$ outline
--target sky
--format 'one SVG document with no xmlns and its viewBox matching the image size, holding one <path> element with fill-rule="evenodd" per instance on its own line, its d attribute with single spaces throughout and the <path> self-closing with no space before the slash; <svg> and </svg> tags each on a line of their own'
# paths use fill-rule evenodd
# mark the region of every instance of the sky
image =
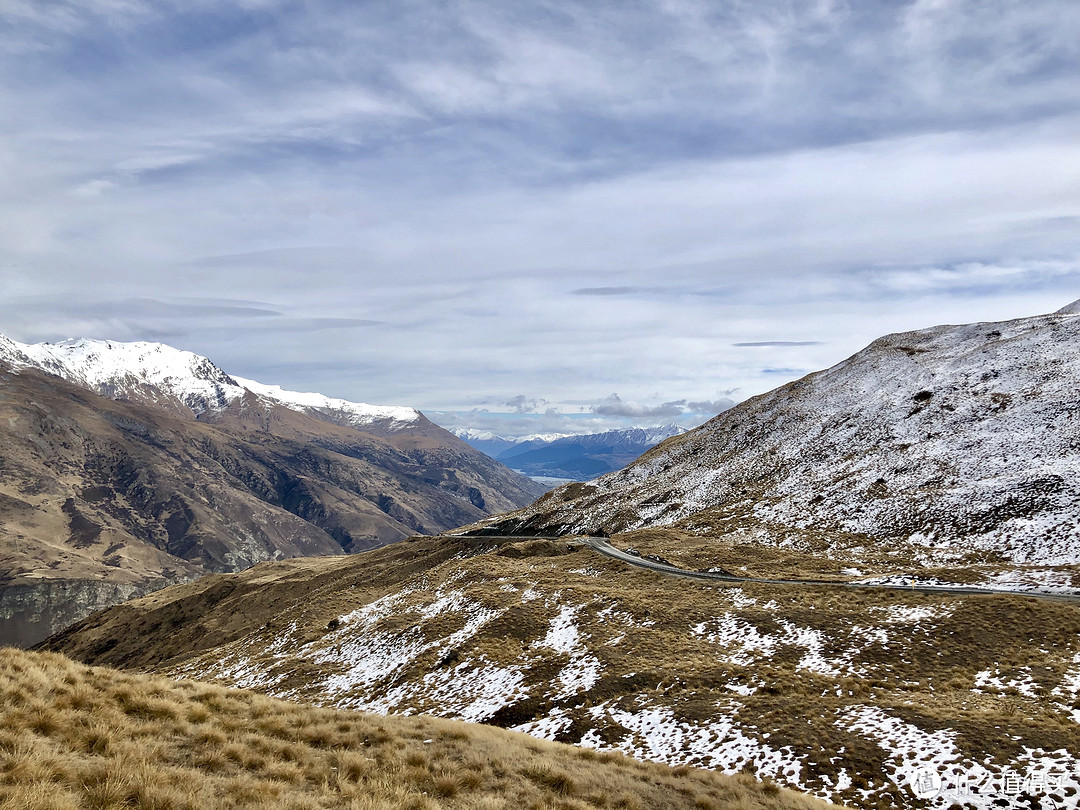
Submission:
<svg viewBox="0 0 1080 810">
<path fill-rule="evenodd" d="M 188 0 L 5 0 L 0 9 L 0 332 L 23 342 L 81 337 L 158 341 L 209 356 L 226 371 L 264 382 L 366 402 L 417 406 L 440 424 L 519 435 L 666 423 L 697 425 L 727 406 L 844 359 L 884 333 L 1050 312 L 1080 297 L 1080 4 L 1073 0 L 996 0 L 543 2 Z"/>
</svg>

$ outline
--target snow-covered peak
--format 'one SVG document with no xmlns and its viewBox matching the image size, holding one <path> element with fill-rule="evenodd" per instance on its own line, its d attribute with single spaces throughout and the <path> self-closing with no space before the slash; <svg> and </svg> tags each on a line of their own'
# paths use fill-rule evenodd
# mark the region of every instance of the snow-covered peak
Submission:
<svg viewBox="0 0 1080 810">
<path fill-rule="evenodd" d="M 224 409 L 250 391 L 263 399 L 296 411 L 326 417 L 332 421 L 357 427 L 375 422 L 391 422 L 398 426 L 414 422 L 421 416 L 414 408 L 370 405 L 332 398 L 321 394 L 296 392 L 229 375 L 205 357 L 155 342 L 124 342 L 90 339 L 76 339 L 53 343 L 23 344 L 0 335 L 0 359 L 17 368 L 30 366 L 51 373 L 113 399 L 131 399 L 164 405 L 181 403 L 197 415 Z"/>
<path fill-rule="evenodd" d="M 472 428 L 447 428 L 452 434 L 465 441 L 504 441 L 512 443 L 516 441 L 515 439 L 501 435 L 489 430 L 484 430 Z"/>
<path fill-rule="evenodd" d="M 355 425 L 368 424 L 375 421 L 389 420 L 394 422 L 411 423 L 419 419 L 420 413 L 414 408 L 402 406 L 383 406 L 352 402 L 317 393 L 288 391 L 279 386 L 262 384 L 245 378 L 233 377 L 239 384 L 262 398 L 301 412 L 317 412 L 325 416 L 333 416 Z"/>
<path fill-rule="evenodd" d="M 166 398 L 175 398 L 197 414 L 209 410 L 219 410 L 243 395 L 245 389 L 206 357 L 155 342 L 122 342 L 81 338 L 54 343 L 22 344 L 11 341 L 36 367 L 111 398 L 127 398 L 154 399 L 154 389 Z"/>
<path fill-rule="evenodd" d="M 643 444 L 657 444 L 670 437 L 688 432 L 688 429 L 672 423 L 661 426 L 625 429 L 611 432 L 621 434 L 624 438 Z"/>
<path fill-rule="evenodd" d="M 536 433 L 517 437 L 498 434 L 492 431 L 472 428 L 449 428 L 450 432 L 466 441 L 500 441 L 512 444 L 541 443 L 547 444 L 562 440 L 588 439 L 595 437 L 603 437 L 607 439 L 621 438 L 643 444 L 655 444 L 669 437 L 687 432 L 688 429 L 674 424 L 661 426 L 612 429 L 600 433 L 588 432 L 556 432 Z"/>
<path fill-rule="evenodd" d="M 531 434 L 513 439 L 517 443 L 537 442 L 548 443 L 573 436 L 582 434 L 548 432 L 546 433 L 539 433 Z"/>
<path fill-rule="evenodd" d="M 4 335 L 0 334 L 0 361 L 4 362 L 15 368 L 25 367 L 33 364 L 31 360 L 23 351 L 24 345 L 12 340 Z"/>
</svg>

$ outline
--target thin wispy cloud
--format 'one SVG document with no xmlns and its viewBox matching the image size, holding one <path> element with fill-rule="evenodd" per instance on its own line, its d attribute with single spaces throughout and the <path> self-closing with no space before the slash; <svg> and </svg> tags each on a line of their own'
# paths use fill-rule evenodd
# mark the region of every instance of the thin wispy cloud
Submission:
<svg viewBox="0 0 1080 810">
<path fill-rule="evenodd" d="M 813 346 L 822 345 L 822 341 L 753 341 L 751 342 L 737 342 L 732 344 L 732 346 L 741 348 L 760 347 L 780 347 L 803 346 Z"/>
<path fill-rule="evenodd" d="M 597 296 L 615 296 L 628 295 L 636 292 L 638 288 L 632 287 L 624 287 L 611 286 L 607 287 L 597 287 L 581 288 L 571 291 L 574 295 Z"/>
<path fill-rule="evenodd" d="M 0 317 L 0 331 L 27 341 L 85 334 L 122 339 L 166 339 L 211 356 L 230 372 L 306 390 L 465 414 L 481 406 L 536 425 L 552 415 L 594 420 L 658 419 L 685 403 L 749 397 L 791 376 L 834 363 L 885 331 L 1054 310 L 1080 295 L 1078 248 L 1080 8 L 1073 0 L 913 2 L 607 2 L 358 4 L 343 0 L 156 3 L 149 0 L 9 1 L 0 10 Z M 637 416 L 603 401 L 617 390 Z"/>
</svg>

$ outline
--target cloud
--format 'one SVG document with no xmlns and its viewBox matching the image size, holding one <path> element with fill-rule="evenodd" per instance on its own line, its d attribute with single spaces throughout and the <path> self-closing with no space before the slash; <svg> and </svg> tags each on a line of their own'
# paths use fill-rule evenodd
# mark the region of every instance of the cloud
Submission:
<svg viewBox="0 0 1080 810">
<path fill-rule="evenodd" d="M 519 414 L 534 413 L 538 411 L 547 404 L 547 400 L 535 398 L 527 398 L 523 395 L 518 395 L 503 403 L 504 405 L 511 408 L 514 412 Z"/>
<path fill-rule="evenodd" d="M 686 408 L 688 412 L 702 414 L 717 414 L 732 407 L 736 404 L 734 400 L 725 397 L 716 400 L 694 401 L 690 401 L 686 402 Z"/>
<path fill-rule="evenodd" d="M 656 406 L 646 406 L 628 402 L 624 403 L 616 395 L 612 395 L 603 403 L 592 407 L 593 412 L 601 415 L 651 419 L 665 417 L 675 417 L 681 415 L 684 409 L 676 402 L 666 403 Z"/>
<path fill-rule="evenodd" d="M 316 332 L 339 329 L 375 328 L 388 326 L 387 322 L 378 320 L 354 318 L 315 317 L 293 318 L 286 317 L 272 323 L 262 325 L 255 328 L 266 331 L 305 332 Z"/>
<path fill-rule="evenodd" d="M 599 287 L 581 288 L 573 290 L 572 294 L 576 295 L 593 296 L 615 296 L 628 295 L 638 291 L 638 288 L 632 287 L 621 287 L 611 286 L 609 287 Z"/>
<path fill-rule="evenodd" d="M 764 347 L 803 346 L 811 346 L 822 345 L 822 341 L 753 341 L 751 342 L 737 342 L 732 344 L 732 346 L 741 348 L 750 347 Z"/>
<path fill-rule="evenodd" d="M 903 294 L 947 290 L 957 291 L 1030 285 L 1070 276 L 1075 272 L 1075 265 L 1068 261 L 1029 261 L 1022 264 L 1005 265 L 985 262 L 965 262 L 943 267 L 936 266 L 889 269 L 875 275 L 871 283 L 884 289 Z M 1070 218 L 1063 220 L 1075 228 L 1079 221 Z"/>
<path fill-rule="evenodd" d="M 533 425 L 564 420 L 571 401 L 612 410 L 581 415 L 597 423 L 686 417 L 698 405 L 758 393 L 803 370 L 830 366 L 886 331 L 1051 311 L 1080 296 L 1076 241 L 1080 88 L 1079 6 L 1072 0 L 1003 4 L 975 2 L 613 2 L 371 4 L 312 0 L 298 9 L 277 0 L 172 4 L 117 0 L 48 4 L 11 0 L 1 14 L 0 57 L 9 114 L 0 143 L 0 330 L 26 341 L 75 335 L 172 340 L 243 376 L 365 401 L 409 404 L 454 413 L 487 404 Z M 768 371 L 753 346 L 774 346 Z M 180 290 L 197 290 L 201 301 L 183 301 Z"/>
<path fill-rule="evenodd" d="M 117 187 L 117 183 L 109 180 L 94 180 L 85 183 L 72 190 L 72 194 L 82 197 L 96 197 L 109 190 Z"/>
<path fill-rule="evenodd" d="M 519 437 L 542 433 L 582 434 L 597 433 L 634 426 L 649 426 L 673 423 L 689 429 L 698 426 L 716 414 L 733 406 L 735 402 L 729 398 L 695 401 L 684 399 L 652 406 L 628 402 L 613 394 L 598 403 L 583 403 L 580 408 L 573 407 L 576 403 L 561 403 L 559 407 L 529 408 L 531 401 L 522 397 L 500 404 L 513 409 L 511 413 L 490 410 L 486 408 L 474 408 L 466 410 L 435 410 L 427 412 L 428 417 L 440 425 L 449 428 L 468 428 L 491 431 L 497 435 Z M 526 405 L 520 412 L 515 406 Z"/>
</svg>

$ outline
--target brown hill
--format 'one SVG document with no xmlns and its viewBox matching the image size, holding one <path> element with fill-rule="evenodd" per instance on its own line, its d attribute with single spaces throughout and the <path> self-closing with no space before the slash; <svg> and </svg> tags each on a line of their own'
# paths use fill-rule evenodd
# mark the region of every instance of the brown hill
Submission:
<svg viewBox="0 0 1080 810">
<path fill-rule="evenodd" d="M 16 372 L 0 365 L 0 643 L 29 645 L 101 607 L 210 572 L 239 570 L 266 559 L 362 551 L 417 533 L 435 532 L 526 503 L 536 496 L 538 487 L 419 417 L 413 431 L 380 437 L 267 402 L 249 394 L 201 422 L 175 408 L 114 401 L 29 367 Z"/>
<path fill-rule="evenodd" d="M 317 705 L 403 714 L 422 713 L 499 725 L 556 741 L 622 751 L 636 757 L 733 773 L 743 771 L 855 807 L 920 807 L 908 779 L 925 767 L 951 780 L 965 773 L 987 781 L 975 806 L 989 807 L 1006 773 L 1042 777 L 1044 806 L 1079 790 L 1080 608 L 1076 603 L 1011 596 L 956 596 L 829 587 L 707 584 L 628 567 L 570 540 L 443 537 L 416 538 L 355 557 L 288 560 L 179 585 L 94 615 L 44 644 L 80 660 L 216 682 Z M 749 537 L 704 538 L 673 531 L 648 530 L 612 540 L 689 568 L 746 566 L 750 574 L 843 578 L 841 564 L 825 557 L 763 549 Z M 1064 775 L 1057 793 L 1048 792 L 1046 775 Z M 941 806 L 970 800 L 952 791 Z"/>
</svg>

